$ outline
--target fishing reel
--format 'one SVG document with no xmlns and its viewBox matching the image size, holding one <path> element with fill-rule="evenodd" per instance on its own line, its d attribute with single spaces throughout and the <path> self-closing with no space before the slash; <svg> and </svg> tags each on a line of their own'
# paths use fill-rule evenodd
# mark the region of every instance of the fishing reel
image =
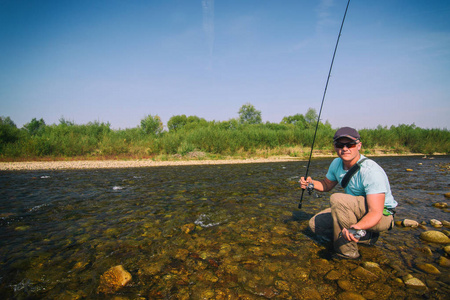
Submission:
<svg viewBox="0 0 450 300">
<path fill-rule="evenodd" d="M 314 185 L 311 181 L 306 188 L 307 191 L 310 196 L 313 192 L 314 190 Z"/>
</svg>

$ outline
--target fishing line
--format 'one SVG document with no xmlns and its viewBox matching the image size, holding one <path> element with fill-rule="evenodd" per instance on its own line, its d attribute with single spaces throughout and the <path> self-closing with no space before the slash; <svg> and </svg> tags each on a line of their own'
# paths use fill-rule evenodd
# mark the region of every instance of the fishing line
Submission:
<svg viewBox="0 0 450 300">
<path fill-rule="evenodd" d="M 347 12 L 349 6 L 350 0 L 348 0 L 348 1 L 342 21 L 339 33 L 337 39 L 332 59 L 328 74 L 328 75 L 324 91 L 321 104 L 319 113 L 313 138 L 309 159 L 307 167 L 305 176 L 305 180 L 307 179 L 309 171 L 310 164 L 311 162 L 314 145 L 319 124 L 323 106 L 324 102 L 331 73 L 334 62 L 335 57 L 341 34 L 345 19 Z M 302 189 L 302 191 L 300 201 L 298 207 L 301 210 L 302 206 L 303 197 L 305 189 Z"/>
</svg>

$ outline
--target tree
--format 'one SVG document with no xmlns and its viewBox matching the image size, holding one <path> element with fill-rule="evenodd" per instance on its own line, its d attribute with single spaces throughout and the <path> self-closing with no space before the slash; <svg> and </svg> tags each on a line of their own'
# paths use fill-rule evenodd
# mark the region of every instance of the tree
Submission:
<svg viewBox="0 0 450 300">
<path fill-rule="evenodd" d="M 286 124 L 292 124 L 301 128 L 305 128 L 307 124 L 305 117 L 301 114 L 294 114 L 296 115 L 284 117 L 281 122 L 281 123 Z"/>
<path fill-rule="evenodd" d="M 315 109 L 311 108 L 310 107 L 305 115 L 305 119 L 307 123 L 311 126 L 315 126 L 317 121 L 318 121 L 318 115 Z"/>
<path fill-rule="evenodd" d="M 188 120 L 188 119 L 185 114 L 181 115 L 172 116 L 169 120 L 167 124 L 169 131 L 176 131 L 180 129 L 186 125 Z"/>
<path fill-rule="evenodd" d="M 256 110 L 254 106 L 249 103 L 245 103 L 239 110 L 239 120 L 241 124 L 262 124 L 261 111 Z"/>
<path fill-rule="evenodd" d="M 0 117 L 0 149 L 3 143 L 11 143 L 16 141 L 19 137 L 19 130 L 16 125 L 10 118 L 11 117 Z"/>
<path fill-rule="evenodd" d="M 35 118 L 33 118 L 30 122 L 25 124 L 23 127 L 27 130 L 30 135 L 35 135 L 42 131 L 46 125 L 43 119 L 38 120 Z"/>
<path fill-rule="evenodd" d="M 160 117 L 158 115 L 152 116 L 153 115 L 149 115 L 142 119 L 141 122 L 141 129 L 147 134 L 152 135 L 156 135 L 161 133 L 163 129 L 163 124 Z"/>
</svg>

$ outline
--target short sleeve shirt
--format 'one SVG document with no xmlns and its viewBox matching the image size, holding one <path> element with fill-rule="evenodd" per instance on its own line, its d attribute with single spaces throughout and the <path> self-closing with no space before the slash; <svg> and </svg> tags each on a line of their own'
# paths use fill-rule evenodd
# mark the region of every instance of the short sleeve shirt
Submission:
<svg viewBox="0 0 450 300">
<path fill-rule="evenodd" d="M 385 193 L 385 207 L 390 208 L 394 208 L 398 205 L 393 197 L 387 175 L 381 167 L 375 162 L 372 160 L 368 159 L 361 163 L 360 170 L 354 174 L 345 189 L 345 193 L 356 196 L 364 196 L 372 194 L 376 194 Z M 326 177 L 331 181 L 336 181 L 340 183 L 347 172 L 343 166 L 343 162 L 341 158 L 336 158 L 330 165 Z M 360 160 L 365 157 L 361 154 Z"/>
</svg>

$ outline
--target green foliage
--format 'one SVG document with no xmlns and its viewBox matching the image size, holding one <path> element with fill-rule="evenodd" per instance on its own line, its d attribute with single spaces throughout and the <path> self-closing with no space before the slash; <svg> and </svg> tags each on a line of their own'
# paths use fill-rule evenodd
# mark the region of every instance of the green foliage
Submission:
<svg viewBox="0 0 450 300">
<path fill-rule="evenodd" d="M 261 115 L 261 111 L 256 110 L 254 106 L 252 104 L 248 103 L 242 106 L 239 110 L 239 120 L 241 124 L 260 124 L 262 121 Z"/>
<path fill-rule="evenodd" d="M 141 122 L 141 128 L 145 134 L 152 135 L 157 135 L 161 133 L 163 129 L 163 124 L 160 117 L 157 115 L 155 116 L 149 115 L 142 119 Z"/>
<path fill-rule="evenodd" d="M 30 135 L 35 135 L 39 134 L 43 132 L 45 126 L 46 126 L 45 122 L 41 117 L 40 121 L 35 118 L 34 117 L 31 121 L 31 122 L 25 124 L 23 127 Z"/>
<path fill-rule="evenodd" d="M 311 108 L 310 107 L 305 115 L 305 120 L 309 127 L 315 127 L 317 123 L 318 119 L 318 115 L 315 109 Z"/>
<path fill-rule="evenodd" d="M 112 130 L 109 123 L 90 122 L 84 125 L 78 125 L 62 118 L 58 125 L 46 125 L 43 119 L 33 119 L 19 130 L 9 117 L 0 117 L 0 158 L 70 157 L 85 156 L 163 156 L 167 157 L 174 154 L 185 155 L 194 151 L 200 151 L 213 155 L 234 155 L 242 153 L 275 152 L 281 149 L 294 149 L 284 153 L 298 157 L 302 156 L 302 148 L 309 150 L 316 128 L 306 121 L 314 119 L 312 108 L 309 119 L 300 114 L 286 117 L 279 123 L 259 123 L 241 122 L 237 119 L 219 122 L 215 121 L 209 122 L 202 118 L 182 115 L 171 117 L 169 131 L 162 131 L 162 123 L 159 117 L 150 115 L 141 121 L 141 126 L 135 128 L 122 130 Z M 359 129 L 363 146 L 363 153 L 370 155 L 371 151 L 380 149 L 400 153 L 412 152 L 428 154 L 439 153 L 450 154 L 450 132 L 446 129 L 423 129 L 413 125 L 401 124 L 390 128 L 379 126 L 375 129 Z M 315 150 L 333 151 L 331 140 L 335 131 L 328 122 L 319 124 L 314 147 Z"/>
<path fill-rule="evenodd" d="M 4 145 L 8 143 L 12 143 L 18 140 L 20 132 L 16 125 L 10 118 L 11 117 L 2 117 L 4 116 L 0 117 L 0 152 L 3 147 L 3 145 Z"/>
</svg>

